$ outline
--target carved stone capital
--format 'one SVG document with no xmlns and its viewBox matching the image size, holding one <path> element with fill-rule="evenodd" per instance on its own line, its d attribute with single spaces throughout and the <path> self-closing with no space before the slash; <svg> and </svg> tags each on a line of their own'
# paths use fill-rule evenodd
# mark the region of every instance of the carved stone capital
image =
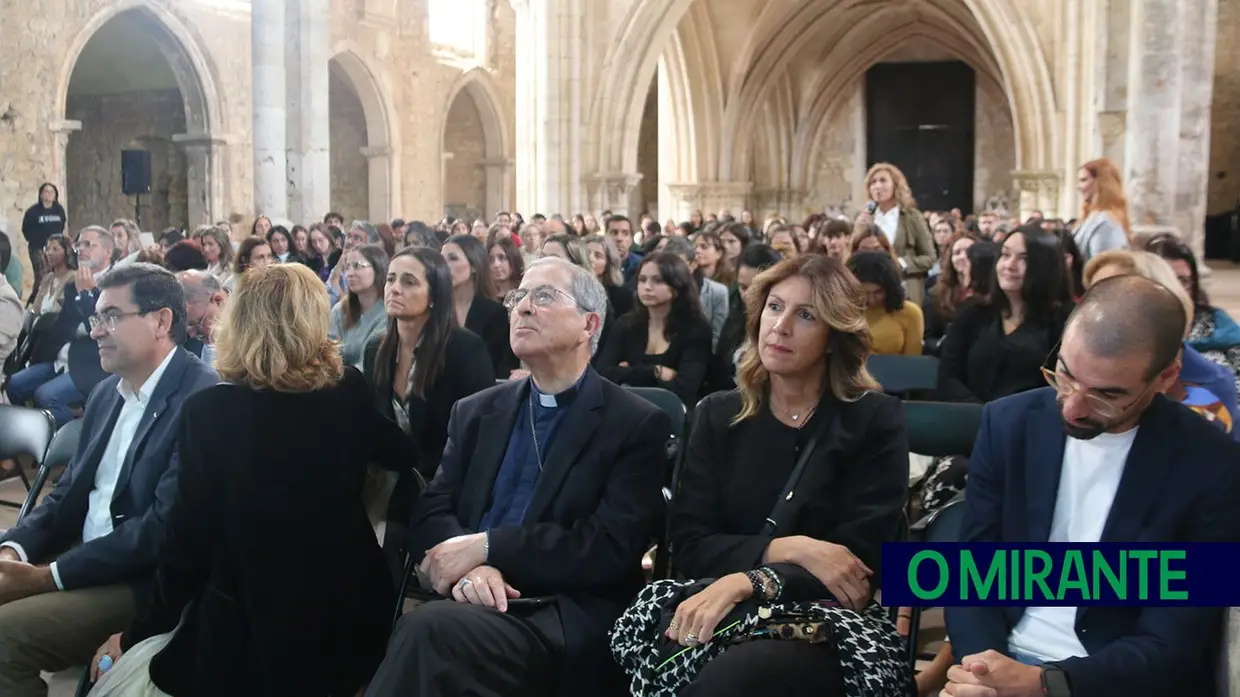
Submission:
<svg viewBox="0 0 1240 697">
<path fill-rule="evenodd" d="M 1058 172 L 1043 170 L 1024 170 L 1022 171 L 1014 171 L 1012 174 L 1016 187 L 1019 191 L 1026 192 L 1058 193 L 1061 183 L 1061 176 Z"/>
</svg>

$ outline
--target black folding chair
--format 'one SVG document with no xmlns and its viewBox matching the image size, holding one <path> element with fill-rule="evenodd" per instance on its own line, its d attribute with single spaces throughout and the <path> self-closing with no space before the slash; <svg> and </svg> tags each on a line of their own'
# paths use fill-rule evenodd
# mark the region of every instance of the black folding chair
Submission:
<svg viewBox="0 0 1240 697">
<path fill-rule="evenodd" d="M 665 504 L 665 515 L 661 521 L 652 571 L 652 577 L 657 580 L 666 577 L 670 569 L 670 550 L 668 546 L 667 532 L 668 528 L 666 512 L 674 496 L 676 481 L 685 448 L 685 441 L 689 425 L 687 409 L 679 397 L 666 389 L 653 387 L 627 387 L 628 390 L 652 403 L 666 413 L 671 420 L 672 428 L 667 444 L 667 454 L 668 464 L 665 484 L 662 490 Z"/>
<path fill-rule="evenodd" d="M 913 524 L 910 530 L 910 541 L 928 543 L 954 542 L 959 540 L 965 511 L 964 502 L 965 493 L 962 492 L 934 513 Z M 922 608 L 913 606 L 910 610 L 910 622 L 907 640 L 907 659 L 911 668 L 915 672 L 918 655 L 918 643 L 919 625 Z"/>
<path fill-rule="evenodd" d="M 874 354 L 867 361 L 867 369 L 882 387 L 884 392 L 895 395 L 904 395 L 911 392 L 929 392 L 937 390 L 939 361 L 936 357 L 920 355 L 884 355 Z"/>
<path fill-rule="evenodd" d="M 28 493 L 31 489 L 31 483 L 20 462 L 16 462 L 19 456 L 24 455 L 31 457 L 36 466 L 41 466 L 55 430 L 55 422 L 51 413 L 45 410 L 11 405 L 0 405 L 0 460 L 10 459 L 15 461 L 19 476 Z M 0 500 L 0 505 L 21 509 L 25 503 Z"/>
<path fill-rule="evenodd" d="M 75 419 L 61 427 L 54 435 L 32 483 L 25 501 L 22 505 L 18 515 L 18 523 L 33 510 L 53 468 L 68 465 L 76 452 L 82 429 L 82 419 Z"/>
</svg>

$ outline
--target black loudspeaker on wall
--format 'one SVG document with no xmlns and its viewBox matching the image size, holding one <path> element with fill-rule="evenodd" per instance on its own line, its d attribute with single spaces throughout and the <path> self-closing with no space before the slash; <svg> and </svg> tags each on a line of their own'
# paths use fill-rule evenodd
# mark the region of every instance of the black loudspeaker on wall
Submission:
<svg viewBox="0 0 1240 697">
<path fill-rule="evenodd" d="M 150 153 L 145 150 L 121 150 L 122 186 L 123 194 L 127 196 L 140 195 L 150 193 L 151 189 L 151 178 Z"/>
</svg>

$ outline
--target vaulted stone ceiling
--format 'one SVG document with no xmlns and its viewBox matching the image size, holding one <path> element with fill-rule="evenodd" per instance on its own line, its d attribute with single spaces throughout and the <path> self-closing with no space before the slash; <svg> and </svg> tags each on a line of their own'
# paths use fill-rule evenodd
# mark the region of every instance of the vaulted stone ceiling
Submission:
<svg viewBox="0 0 1240 697">
<path fill-rule="evenodd" d="M 804 179 L 814 144 L 845 89 L 855 83 L 872 64 L 885 60 L 962 60 L 975 69 L 981 78 L 1003 85 L 1000 66 L 972 9 L 960 0 L 695 0 L 681 19 L 663 59 L 677 120 L 687 117 L 693 125 L 682 128 L 682 136 L 694 133 L 711 137 L 694 139 L 694 152 L 684 152 L 677 178 L 717 180 L 750 179 L 756 167 L 769 170 L 762 179 L 780 183 Z"/>
<path fill-rule="evenodd" d="M 150 29 L 137 13 L 122 13 L 103 25 L 85 46 L 75 65 L 69 87 L 69 95 L 91 95 L 121 93 L 149 90 L 176 89 L 178 85 L 176 78 L 159 46 L 149 33 Z"/>
</svg>

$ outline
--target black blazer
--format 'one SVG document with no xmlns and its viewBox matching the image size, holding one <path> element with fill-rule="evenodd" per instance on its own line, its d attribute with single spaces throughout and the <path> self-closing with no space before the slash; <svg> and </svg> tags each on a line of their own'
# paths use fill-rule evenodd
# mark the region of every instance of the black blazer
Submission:
<svg viewBox="0 0 1240 697">
<path fill-rule="evenodd" d="M 1188 408 L 1158 395 L 1143 415 L 1100 541 L 1129 543 L 1240 542 L 1240 445 Z M 984 408 L 979 434 L 970 459 L 962 536 L 964 542 L 1047 542 L 1058 492 L 1066 439 L 1054 390 L 1048 387 L 995 401 Z M 1057 662 L 1071 681 L 1073 695 L 1096 695 L 1212 697 L 1224 609 L 1184 607 L 1096 607 L 1077 610 L 1076 633 L 1090 656 Z M 954 654 L 959 657 L 991 649 L 1007 654 L 1009 634 L 1023 614 L 1022 608 L 954 607 L 945 611 Z"/>
<path fill-rule="evenodd" d="M 765 405 L 755 416 L 732 426 L 731 422 L 741 409 L 741 393 L 734 391 L 710 394 L 698 407 L 669 524 L 676 568 L 690 578 L 706 579 L 757 568 L 772 537 L 760 534 L 798 458 L 794 443 L 778 436 L 786 431 Z M 902 409 L 897 398 L 871 391 L 855 402 L 841 402 L 826 396 L 805 428 L 807 439 L 815 430 L 822 433 L 794 496 L 802 502 L 789 522 L 776 531 L 775 537 L 802 535 L 844 546 L 879 574 L 882 543 L 893 541 L 902 522 L 909 467 L 907 437 Z M 807 571 L 791 564 L 777 564 L 788 588 L 797 587 L 793 595 L 824 598 L 825 588 Z M 870 586 L 877 591 L 879 579 L 876 575 Z M 781 462 L 776 476 L 771 463 Z"/>
<path fill-rule="evenodd" d="M 239 695 L 352 695 L 371 678 L 384 656 L 395 592 L 362 499 L 367 465 L 373 462 L 390 469 L 410 469 L 415 458 L 411 443 L 395 425 L 377 415 L 365 378 L 350 367 L 338 385 L 306 393 L 282 393 L 231 385 L 215 386 L 187 401 L 180 427 L 181 479 L 159 560 L 154 598 L 124 633 L 122 644 L 127 649 L 143 639 L 174 629 L 185 611 L 184 621 L 169 644 L 151 661 L 150 676 L 159 688 L 178 697 L 231 697 Z M 298 438 L 271 438 L 276 433 L 299 433 Z"/>
<path fill-rule="evenodd" d="M 1061 339 L 1066 322 L 1073 308 L 1070 304 L 1062 307 L 1052 320 L 1045 324 L 1029 319 L 1010 335 L 1003 335 L 1002 319 L 997 308 L 981 302 L 968 302 L 959 308 L 942 343 L 939 370 L 939 398 L 946 401 L 985 402 L 1044 386 L 1046 382 L 1040 371 L 1041 366 L 1053 367 L 1058 358 L 1054 351 Z"/>
<path fill-rule="evenodd" d="M 154 391 L 125 456 L 111 503 L 114 532 L 89 543 L 73 546 L 80 540 L 97 471 L 124 401 L 117 388 L 120 378 L 114 375 L 100 383 L 88 398 L 77 451 L 53 491 L 21 523 L 0 538 L 0 542 L 13 542 L 21 546 L 31 563 L 44 564 L 54 561 L 65 590 L 132 582 L 141 593 L 150 582 L 178 484 L 177 426 L 183 403 L 191 394 L 218 383 L 215 372 L 178 346 Z"/>
<path fill-rule="evenodd" d="M 696 404 L 698 392 L 706 375 L 712 354 L 712 336 L 710 326 L 703 317 L 696 315 L 672 337 L 661 364 L 677 372 L 672 381 L 661 381 L 656 378 L 653 365 L 647 360 L 648 327 L 637 314 L 631 313 L 620 318 L 601 349 L 595 364 L 602 376 L 620 385 L 660 387 L 670 390 L 690 409 Z M 618 366 L 622 362 L 628 362 L 628 367 Z"/>
<path fill-rule="evenodd" d="M 475 333 L 459 328 L 453 328 L 449 336 L 442 370 L 428 390 L 425 400 L 410 396 L 405 403 L 410 423 L 412 439 L 418 452 L 417 467 L 427 481 L 434 476 L 448 438 L 448 426 L 452 408 L 458 400 L 494 386 L 496 379 L 486 345 Z M 395 415 L 392 402 L 393 396 L 391 383 L 375 384 L 376 355 L 383 335 L 370 342 L 363 354 L 363 371 L 371 388 L 376 410 L 395 423 Z M 395 369 L 395 354 L 390 371 Z"/>
<path fill-rule="evenodd" d="M 511 350 L 509 335 L 508 313 L 500 303 L 485 297 L 475 297 L 466 316 L 465 328 L 482 338 L 492 362 L 494 375 L 500 378 L 507 378 L 511 372 L 519 367 L 519 362 Z"/>
<path fill-rule="evenodd" d="M 666 461 L 665 446 L 670 430 L 669 417 L 648 402 L 607 381 L 590 368 L 549 452 L 529 505 L 525 526 L 491 529 L 489 563 L 503 573 L 505 580 L 527 597 L 556 595 L 566 646 L 560 689 L 562 695 L 597 694 L 608 685 L 627 685 L 610 655 L 607 635 L 615 621 L 644 584 L 640 564 L 662 510 L 661 488 Z M 415 507 L 411 550 L 426 550 L 451 537 L 477 532 L 490 498 L 515 420 L 529 397 L 529 379 L 505 383 L 459 401 L 454 409 L 439 472 Z"/>
</svg>

